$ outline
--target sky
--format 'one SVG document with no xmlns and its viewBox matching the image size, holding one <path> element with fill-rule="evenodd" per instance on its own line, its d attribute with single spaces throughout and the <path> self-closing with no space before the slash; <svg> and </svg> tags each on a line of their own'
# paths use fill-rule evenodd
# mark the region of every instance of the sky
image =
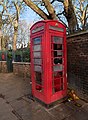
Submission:
<svg viewBox="0 0 88 120">
<path fill-rule="evenodd" d="M 23 11 L 25 12 L 21 15 L 20 16 L 20 20 L 24 20 L 29 24 L 33 24 L 38 21 L 42 19 L 43 18 L 39 18 L 41 17 L 33 11 L 30 7 L 27 7 L 27 9 Z"/>
</svg>

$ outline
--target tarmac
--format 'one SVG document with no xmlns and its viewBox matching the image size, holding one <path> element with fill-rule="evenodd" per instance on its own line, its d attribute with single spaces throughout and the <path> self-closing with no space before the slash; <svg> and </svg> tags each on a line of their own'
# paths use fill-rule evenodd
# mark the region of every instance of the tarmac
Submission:
<svg viewBox="0 0 88 120">
<path fill-rule="evenodd" d="M 74 101 L 68 101 L 60 103 L 59 102 L 53 106 L 49 108 L 47 108 L 35 99 L 32 99 L 28 96 L 31 94 L 31 90 L 30 79 L 26 79 L 25 81 L 22 77 L 19 77 L 15 75 L 12 73 L 0 73 L 0 120 L 88 120 L 88 103 L 86 101 L 79 99 L 81 100 L 77 100 L 77 103 L 81 105 L 79 106 L 74 103 Z"/>
</svg>

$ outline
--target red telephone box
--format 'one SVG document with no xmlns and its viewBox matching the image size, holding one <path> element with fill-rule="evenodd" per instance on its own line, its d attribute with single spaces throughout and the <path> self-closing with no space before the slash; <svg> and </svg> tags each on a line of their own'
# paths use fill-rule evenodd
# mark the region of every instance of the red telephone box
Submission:
<svg viewBox="0 0 88 120">
<path fill-rule="evenodd" d="M 67 62 L 66 57 L 67 59 L 66 52 L 66 29 L 64 25 L 62 23 L 55 20 L 43 20 L 45 21 L 40 21 L 36 23 L 32 26 L 30 30 L 31 30 L 30 36 L 31 44 L 30 48 L 31 50 L 31 69 L 32 87 L 32 92 L 33 96 L 37 98 L 46 104 L 49 104 L 55 101 L 65 97 L 67 93 Z"/>
</svg>

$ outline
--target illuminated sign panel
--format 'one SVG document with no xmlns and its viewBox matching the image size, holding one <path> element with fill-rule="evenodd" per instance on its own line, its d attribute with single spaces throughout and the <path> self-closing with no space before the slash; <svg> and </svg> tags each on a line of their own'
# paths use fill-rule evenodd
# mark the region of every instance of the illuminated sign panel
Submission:
<svg viewBox="0 0 88 120">
<path fill-rule="evenodd" d="M 65 30 L 63 28 L 59 28 L 55 26 L 49 26 L 49 29 L 58 31 L 63 32 Z"/>
<path fill-rule="evenodd" d="M 36 27 L 36 29 L 32 30 L 32 33 L 35 33 L 44 29 L 44 26 L 40 26 L 42 27 Z"/>
</svg>

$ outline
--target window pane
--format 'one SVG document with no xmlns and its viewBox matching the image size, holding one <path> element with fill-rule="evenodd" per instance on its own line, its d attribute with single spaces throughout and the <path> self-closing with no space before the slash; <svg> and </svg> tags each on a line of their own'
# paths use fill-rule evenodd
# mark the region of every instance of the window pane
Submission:
<svg viewBox="0 0 88 120">
<path fill-rule="evenodd" d="M 57 51 L 57 56 L 63 56 L 63 52 L 61 51 Z"/>
<path fill-rule="evenodd" d="M 35 76 L 36 86 L 36 90 L 39 90 L 37 91 L 42 92 L 43 89 L 42 84 L 42 74 L 39 72 L 35 72 Z"/>
<path fill-rule="evenodd" d="M 53 76 L 54 78 L 58 78 L 63 76 L 63 72 L 53 72 Z"/>
<path fill-rule="evenodd" d="M 63 66 L 61 65 L 55 65 L 54 67 L 53 65 L 53 70 L 56 71 L 62 71 L 63 70 Z"/>
<path fill-rule="evenodd" d="M 34 46 L 33 50 L 36 51 L 41 51 L 41 45 L 34 45 Z"/>
<path fill-rule="evenodd" d="M 62 58 L 55 58 L 54 60 L 54 64 L 62 64 Z"/>
<path fill-rule="evenodd" d="M 41 40 L 41 39 L 42 38 L 38 37 L 33 39 L 35 45 L 36 44 L 40 44 Z"/>
<path fill-rule="evenodd" d="M 62 44 L 54 44 L 54 50 L 62 50 L 63 48 Z"/>
<path fill-rule="evenodd" d="M 40 64 L 42 64 L 42 60 L 40 59 L 34 59 L 34 64 L 42 65 Z"/>
<path fill-rule="evenodd" d="M 63 51 L 54 51 L 54 57 L 62 57 L 63 55 Z"/>
<path fill-rule="evenodd" d="M 53 42 L 56 43 L 64 44 L 63 43 L 63 38 L 61 37 L 54 36 L 53 38 Z"/>
<path fill-rule="evenodd" d="M 37 58 L 41 58 L 41 52 L 34 52 L 34 57 Z"/>
<path fill-rule="evenodd" d="M 42 84 L 42 74 L 39 72 L 35 72 L 36 82 L 38 84 Z"/>
<path fill-rule="evenodd" d="M 40 66 L 34 66 L 34 70 L 38 72 L 42 72 L 42 67 Z"/>
</svg>

